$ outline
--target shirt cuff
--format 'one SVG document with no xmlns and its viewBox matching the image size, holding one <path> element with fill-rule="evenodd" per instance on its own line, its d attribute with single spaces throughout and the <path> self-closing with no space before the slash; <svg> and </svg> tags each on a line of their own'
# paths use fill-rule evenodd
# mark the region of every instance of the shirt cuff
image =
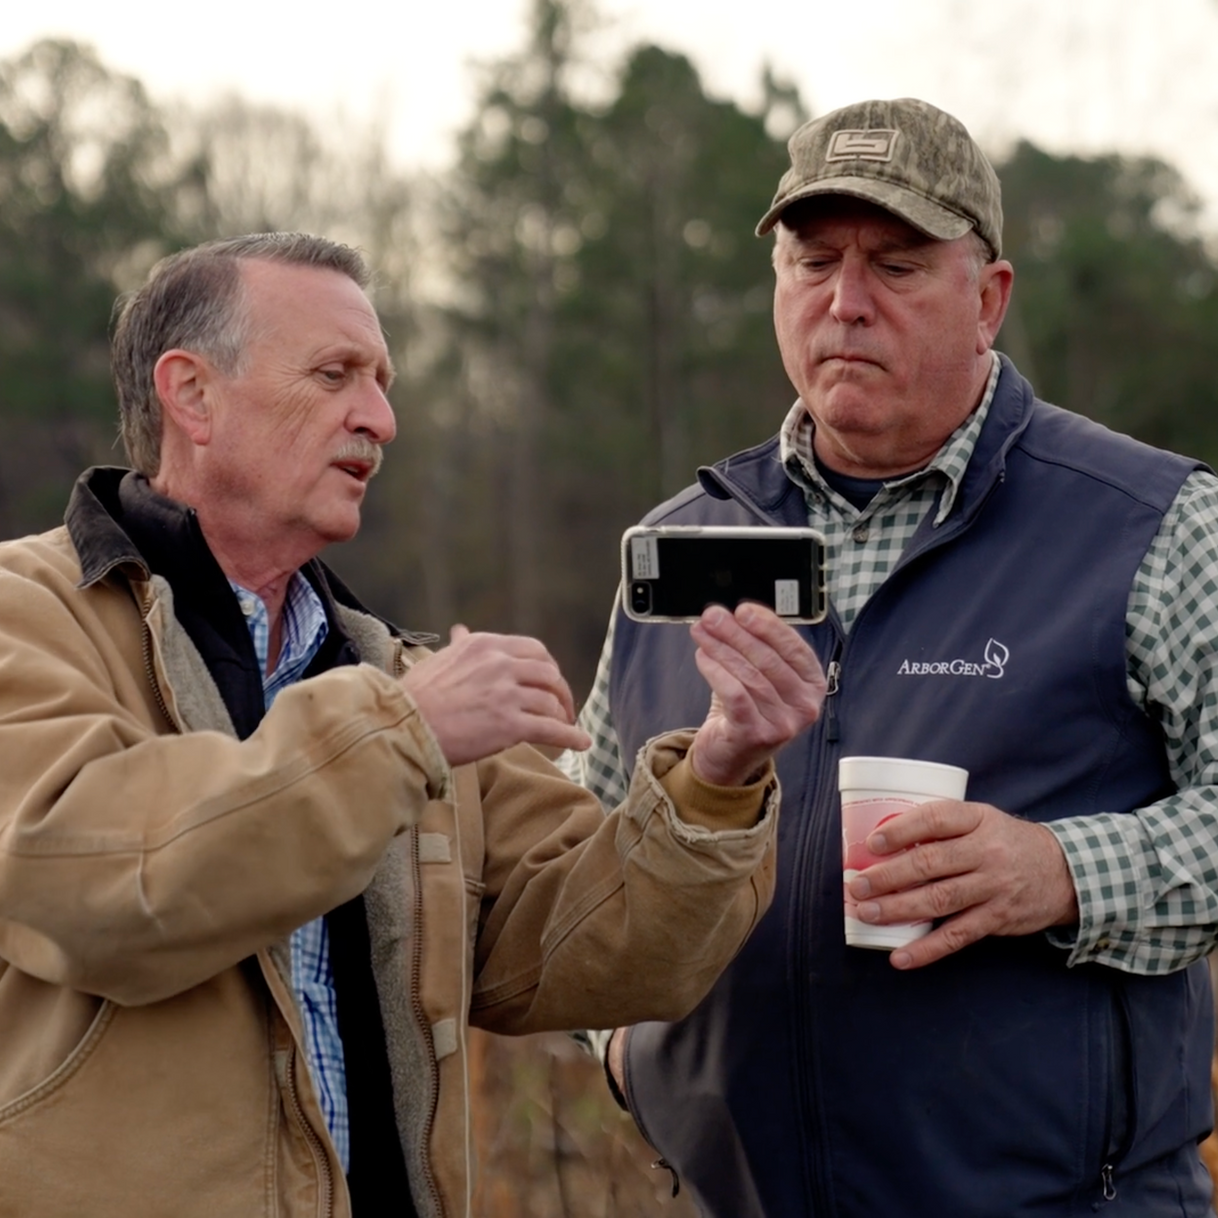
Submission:
<svg viewBox="0 0 1218 1218">
<path fill-rule="evenodd" d="M 1135 968 L 1133 957 L 1138 956 L 1145 888 L 1145 864 L 1121 822 L 1130 818 L 1106 814 L 1044 822 L 1062 847 L 1075 889 L 1080 918 L 1077 927 L 1055 927 L 1046 932 L 1050 942 L 1069 951 L 1068 966 L 1091 961 L 1126 969 Z"/>
<path fill-rule="evenodd" d="M 714 831 L 751 829 L 759 822 L 766 791 L 773 779 L 768 766 L 757 780 L 744 786 L 725 787 L 706 783 L 695 773 L 687 755 L 658 780 L 683 821 Z"/>
</svg>

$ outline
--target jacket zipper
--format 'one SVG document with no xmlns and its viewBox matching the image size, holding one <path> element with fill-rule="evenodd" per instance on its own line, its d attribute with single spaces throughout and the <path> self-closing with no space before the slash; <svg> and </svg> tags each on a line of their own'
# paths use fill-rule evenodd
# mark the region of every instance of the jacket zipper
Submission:
<svg viewBox="0 0 1218 1218">
<path fill-rule="evenodd" d="M 334 1185 L 331 1165 L 323 1143 L 309 1122 L 299 1101 L 296 1079 L 295 1055 L 290 1049 L 275 1051 L 286 1059 L 286 1067 L 283 1071 L 284 1086 L 292 1116 L 303 1133 L 319 1169 L 321 1179 L 320 1214 L 332 1216 Z M 143 661 L 146 674 L 157 705 L 166 722 L 173 731 L 180 734 L 181 728 L 171 714 L 157 678 L 153 655 L 152 630 L 147 620 L 145 607 L 141 616 Z"/>
<path fill-rule="evenodd" d="M 289 1049 L 281 1051 L 286 1055 L 285 1088 L 293 1117 L 301 1130 L 319 1167 L 321 1186 L 319 1213 L 326 1216 L 334 1214 L 333 1200 L 334 1182 L 329 1157 L 320 1138 L 308 1120 L 299 1099 L 296 1077 L 296 1053 Z"/>
<path fill-rule="evenodd" d="M 428 1147 L 433 1134 L 439 1095 L 439 1067 L 435 1059 L 434 1040 L 421 997 L 422 930 L 423 907 L 422 886 L 422 871 L 419 859 L 419 829 L 411 828 L 411 865 L 414 884 L 413 902 L 413 922 L 414 932 L 411 950 L 411 1006 L 417 1023 L 423 1034 L 433 1071 L 433 1076 L 426 1121 L 427 1136 L 422 1146 L 421 1165 L 425 1184 L 436 1214 L 443 1214 L 443 1202 L 429 1164 Z M 466 1185 L 467 1191 L 472 1182 L 467 1180 Z"/>
<path fill-rule="evenodd" d="M 157 705 L 169 727 L 175 732 L 180 733 L 180 727 L 171 714 L 157 679 L 153 657 L 152 630 L 145 617 L 142 617 L 142 648 L 145 671 Z"/>
<path fill-rule="evenodd" d="M 426 1122 L 427 1136 L 421 1149 L 421 1164 L 424 1183 L 436 1214 L 443 1214 L 443 1201 L 431 1170 L 428 1155 L 428 1144 L 433 1133 L 439 1098 L 439 1068 L 435 1060 L 434 1041 L 421 997 L 422 921 L 424 915 L 422 889 L 422 872 L 419 856 L 419 831 L 417 827 L 410 829 L 411 843 L 411 866 L 414 890 L 412 899 L 414 932 L 411 950 L 411 1002 L 412 1012 L 424 1038 L 434 1072 Z M 405 647 L 401 638 L 396 638 L 390 670 L 395 678 L 401 678 L 411 665 L 407 664 Z M 467 1190 L 473 1182 L 466 1180 Z"/>
</svg>

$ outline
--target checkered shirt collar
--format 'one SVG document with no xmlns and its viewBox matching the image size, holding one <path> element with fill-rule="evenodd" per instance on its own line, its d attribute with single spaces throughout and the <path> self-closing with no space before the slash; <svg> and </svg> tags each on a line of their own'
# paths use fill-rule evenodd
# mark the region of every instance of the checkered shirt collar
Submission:
<svg viewBox="0 0 1218 1218">
<path fill-rule="evenodd" d="M 885 488 L 902 488 L 923 481 L 936 472 L 945 478 L 945 486 L 934 521 L 935 526 L 942 524 L 953 508 L 960 484 L 973 452 L 995 393 L 1002 364 L 996 353 L 992 353 L 992 367 L 980 404 L 952 434 L 927 466 L 885 483 Z M 814 488 L 831 497 L 836 497 L 820 473 L 813 455 L 814 422 L 801 400 L 796 400 L 780 428 L 780 458 L 789 476 L 800 486 Z"/>
</svg>

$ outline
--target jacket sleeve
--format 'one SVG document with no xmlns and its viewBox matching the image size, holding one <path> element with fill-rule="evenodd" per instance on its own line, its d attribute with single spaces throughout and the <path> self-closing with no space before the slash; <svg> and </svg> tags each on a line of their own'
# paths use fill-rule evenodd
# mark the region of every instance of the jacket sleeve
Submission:
<svg viewBox="0 0 1218 1218">
<path fill-rule="evenodd" d="M 679 1019 L 700 1001 L 764 913 L 773 895 L 778 786 L 771 767 L 765 775 L 766 799 L 760 821 L 751 828 L 714 832 L 684 820 L 660 781 L 684 757 L 693 735 L 687 732 L 661 737 L 647 745 L 625 802 L 606 818 L 595 796 L 576 787 L 531 751 L 513 751 L 483 765 L 483 806 L 487 836 L 483 914 L 477 941 L 472 1021 L 494 1031 L 516 1033 L 579 1027 L 607 1027 L 649 1019 Z M 503 845 L 531 832 L 534 842 L 520 858 Z"/>
<path fill-rule="evenodd" d="M 75 589 L 62 571 L 12 571 L 0 579 L 0 960 L 43 980 L 133 1005 L 163 999 L 209 978 L 362 890 L 391 838 L 412 823 L 430 792 L 447 781 L 447 768 L 427 727 L 395 680 L 367 666 L 341 669 L 303 682 L 283 692 L 258 730 L 243 743 L 217 730 L 168 735 L 151 699 L 149 678 L 140 664 L 140 618 L 129 591 L 114 584 Z"/>
</svg>

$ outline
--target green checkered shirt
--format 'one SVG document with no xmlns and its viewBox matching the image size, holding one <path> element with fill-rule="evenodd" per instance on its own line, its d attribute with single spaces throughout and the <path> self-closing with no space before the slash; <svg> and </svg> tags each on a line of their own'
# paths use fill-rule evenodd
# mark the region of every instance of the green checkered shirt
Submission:
<svg viewBox="0 0 1218 1218">
<path fill-rule="evenodd" d="M 1198 471 L 1186 480 L 1141 563 L 1127 605 L 1127 682 L 1132 698 L 1160 723 L 1177 794 L 1139 810 L 1064 818 L 1047 824 L 1062 846 L 1074 880 L 1080 911 L 1078 930 L 1049 932 L 1052 940 L 1070 952 L 1069 964 L 1096 961 L 1133 973 L 1154 974 L 1175 971 L 1209 952 L 1218 934 L 1218 476 Z M 873 592 L 884 582 L 942 487 L 936 526 L 947 518 L 993 397 L 1001 365 L 997 359 L 980 406 L 951 436 L 927 468 L 887 483 L 861 512 L 826 485 L 812 458 L 812 423 L 801 403 L 794 404 L 781 429 L 781 456 L 789 476 L 805 491 L 810 524 L 826 535 L 829 593 L 846 630 Z M 625 798 L 627 782 L 609 709 L 609 677 L 613 635 L 612 620 L 593 687 L 579 720 L 594 742 L 586 753 L 564 755 L 563 768 L 611 808 Z"/>
</svg>

